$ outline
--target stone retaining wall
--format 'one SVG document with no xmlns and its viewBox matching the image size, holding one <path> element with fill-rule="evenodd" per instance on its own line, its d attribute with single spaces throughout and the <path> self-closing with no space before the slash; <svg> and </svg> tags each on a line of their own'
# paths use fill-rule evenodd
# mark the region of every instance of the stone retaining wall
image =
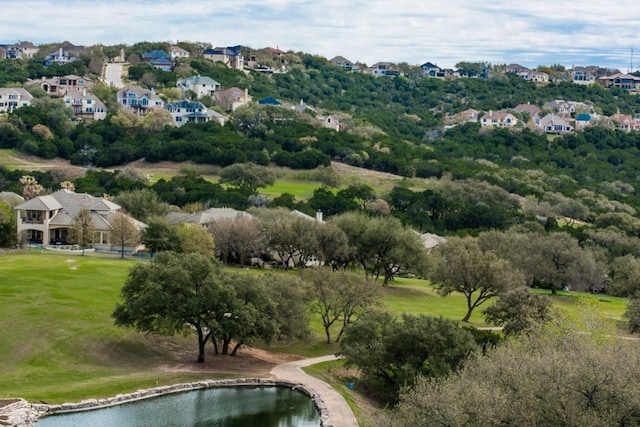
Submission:
<svg viewBox="0 0 640 427">
<path fill-rule="evenodd" d="M 168 386 L 163 386 L 141 390 L 126 394 L 121 394 L 105 399 L 89 399 L 76 403 L 66 403 L 59 405 L 31 404 L 28 412 L 19 420 L 15 418 L 16 422 L 7 425 L 13 427 L 31 427 L 41 417 L 56 414 L 60 414 L 99 409 L 163 395 L 200 389 L 211 388 L 246 386 L 253 387 L 281 386 L 301 391 L 312 399 L 319 413 L 322 427 L 332 427 L 328 419 L 328 412 L 326 406 L 318 394 L 302 385 L 287 381 L 262 378 L 264 379 L 239 379 L 217 380 L 205 380 Z"/>
</svg>

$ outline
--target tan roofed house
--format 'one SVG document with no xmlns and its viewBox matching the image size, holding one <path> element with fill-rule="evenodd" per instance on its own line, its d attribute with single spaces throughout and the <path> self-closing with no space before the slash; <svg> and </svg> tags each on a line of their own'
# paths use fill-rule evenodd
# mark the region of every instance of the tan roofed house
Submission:
<svg viewBox="0 0 640 427">
<path fill-rule="evenodd" d="M 15 206 L 18 237 L 22 236 L 30 243 L 41 244 L 45 246 L 56 246 L 72 244 L 71 237 L 74 226 L 74 219 L 82 209 L 87 209 L 90 213 L 95 232 L 93 247 L 102 250 L 112 250 L 111 230 L 111 224 L 116 215 L 120 213 L 120 206 L 106 199 L 95 197 L 85 193 L 81 194 L 68 190 L 63 189 L 48 195 L 40 196 L 26 201 Z M 127 217 L 137 230 L 141 230 L 147 226 L 131 217 Z M 138 248 L 128 248 L 133 251 Z"/>
</svg>

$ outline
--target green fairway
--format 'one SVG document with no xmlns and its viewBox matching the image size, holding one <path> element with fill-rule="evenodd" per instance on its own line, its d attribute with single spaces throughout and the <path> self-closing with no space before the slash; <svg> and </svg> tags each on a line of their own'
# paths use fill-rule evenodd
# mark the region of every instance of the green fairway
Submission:
<svg viewBox="0 0 640 427">
<path fill-rule="evenodd" d="M 114 326 L 111 315 L 129 270 L 136 261 L 64 254 L 33 252 L 0 254 L 0 397 L 22 397 L 32 401 L 42 400 L 52 403 L 104 397 L 148 387 L 215 377 L 208 373 L 191 372 L 196 351 L 193 337 L 166 338 L 149 336 Z M 461 295 L 439 296 L 425 280 L 398 278 L 383 290 L 382 306 L 393 312 L 434 315 L 460 321 L 465 312 L 465 301 Z M 320 321 L 316 316 L 310 325 L 315 337 L 311 343 L 277 347 L 277 351 L 313 356 L 337 352 L 338 346 L 324 344 L 324 332 Z M 628 300 L 600 295 L 588 295 L 606 317 L 620 321 Z M 554 303 L 568 308 L 577 307 L 577 293 L 561 293 L 553 297 Z M 471 323 L 478 326 L 484 325 L 481 312 L 483 305 L 472 316 Z M 214 368 L 217 360 L 208 355 L 207 363 Z M 264 270 L 241 270 L 250 275 Z M 332 329 L 333 339 L 337 335 L 339 326 Z"/>
<path fill-rule="evenodd" d="M 320 183 L 312 181 L 301 181 L 278 178 L 274 185 L 260 189 L 259 192 L 264 195 L 270 198 L 274 198 L 279 196 L 284 193 L 292 194 L 298 200 L 307 200 L 313 196 L 313 191 L 321 186 Z"/>
</svg>

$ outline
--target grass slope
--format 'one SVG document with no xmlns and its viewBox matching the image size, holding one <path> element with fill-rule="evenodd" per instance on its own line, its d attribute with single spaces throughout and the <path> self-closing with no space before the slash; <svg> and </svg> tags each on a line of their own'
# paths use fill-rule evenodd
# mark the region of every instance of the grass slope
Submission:
<svg viewBox="0 0 640 427">
<path fill-rule="evenodd" d="M 195 370 L 195 345 L 193 337 L 157 338 L 114 326 L 111 316 L 129 269 L 136 261 L 36 252 L 0 254 L 0 383 L 0 397 L 22 397 L 29 400 L 56 403 L 109 396 L 152 386 L 217 377 L 209 372 Z M 424 280 L 398 278 L 383 291 L 383 305 L 392 312 L 435 315 L 458 320 L 464 315 L 464 298 L 459 295 L 440 297 Z M 311 344 L 279 347 L 278 351 L 313 356 L 335 352 L 339 348 L 335 345 L 328 346 L 323 342 L 324 336 L 320 320 L 314 319 L 311 326 L 317 338 Z M 620 320 L 626 304 L 625 299 L 596 296 L 596 301 L 607 317 Z M 555 302 L 571 308 L 576 300 L 571 294 L 555 296 Z M 471 324 L 484 325 L 479 309 L 472 317 Z M 210 356 L 207 361 L 209 368 L 216 368 L 221 361 Z"/>
</svg>

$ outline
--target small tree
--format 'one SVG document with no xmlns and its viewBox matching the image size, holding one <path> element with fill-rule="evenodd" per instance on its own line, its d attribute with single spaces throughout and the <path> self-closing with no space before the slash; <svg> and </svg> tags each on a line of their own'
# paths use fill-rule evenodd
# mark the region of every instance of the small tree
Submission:
<svg viewBox="0 0 640 427">
<path fill-rule="evenodd" d="M 122 213 L 118 212 L 111 221 L 111 234 L 112 244 L 120 248 L 121 258 L 124 258 L 124 252 L 126 247 L 135 247 L 139 242 L 140 238 L 140 234 L 137 229 L 128 216 Z"/>
<path fill-rule="evenodd" d="M 335 341 L 339 342 L 347 326 L 355 321 L 358 317 L 377 304 L 381 288 L 375 284 L 369 282 L 359 274 L 345 271 L 333 272 L 326 268 L 306 270 L 304 277 L 310 283 L 312 296 L 314 297 L 311 310 L 322 318 L 327 344 L 331 344 L 331 329 L 334 324 L 341 325 Z"/>
<path fill-rule="evenodd" d="M 82 247 L 82 255 L 85 256 L 85 247 L 93 243 L 95 231 L 95 226 L 92 217 L 91 211 L 85 208 L 82 208 L 73 219 L 73 231 L 72 229 L 74 240 Z"/>
<path fill-rule="evenodd" d="M 258 188 L 266 187 L 275 183 L 275 176 L 270 170 L 265 167 L 250 163 L 238 163 L 225 167 L 220 174 L 220 182 L 230 184 L 236 186 L 248 195 L 255 194 Z"/>
<path fill-rule="evenodd" d="M 183 253 L 199 253 L 205 256 L 212 257 L 214 253 L 215 246 L 213 236 L 207 232 L 206 227 L 200 224 L 194 223 L 184 223 L 177 229 L 180 242 L 180 248 Z"/>
<path fill-rule="evenodd" d="M 180 251 L 180 238 L 177 231 L 177 227 L 169 223 L 164 218 L 158 217 L 152 217 L 147 222 L 147 227 L 143 230 L 141 238 L 142 243 L 153 253 L 164 251 Z"/>
</svg>

